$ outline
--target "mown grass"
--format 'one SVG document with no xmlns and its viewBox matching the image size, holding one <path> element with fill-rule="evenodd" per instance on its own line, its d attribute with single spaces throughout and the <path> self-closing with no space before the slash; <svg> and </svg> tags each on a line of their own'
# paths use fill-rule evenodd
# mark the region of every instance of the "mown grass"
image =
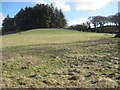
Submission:
<svg viewBox="0 0 120 90">
<path fill-rule="evenodd" d="M 20 88 L 20 87 L 24 88 L 28 88 L 33 87 L 33 88 L 52 87 L 60 87 L 62 88 L 67 87 L 92 88 L 96 87 L 97 88 L 114 88 L 119 87 L 118 82 L 120 78 L 118 70 L 118 39 L 116 38 L 112 38 L 115 36 L 111 34 L 99 33 L 95 33 L 81 32 L 68 30 L 56 29 L 35 29 L 37 30 L 32 30 L 24 32 L 8 35 L 2 36 L 3 40 L 3 60 L 2 64 L 3 68 L 3 72 L 2 74 L 3 80 L 2 87 L 6 87 L 8 88 L 15 87 Z"/>
</svg>

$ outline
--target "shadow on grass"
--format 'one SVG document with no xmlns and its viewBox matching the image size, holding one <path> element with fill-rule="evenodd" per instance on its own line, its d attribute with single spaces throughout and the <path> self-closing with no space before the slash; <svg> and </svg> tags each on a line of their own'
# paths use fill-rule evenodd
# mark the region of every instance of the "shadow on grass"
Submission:
<svg viewBox="0 0 120 90">
<path fill-rule="evenodd" d="M 108 47 L 111 51 L 112 48 L 109 48 L 110 44 L 114 44 L 116 45 L 115 49 L 118 49 L 117 45 L 118 41 L 117 39 L 111 38 L 103 38 L 105 39 L 96 40 L 92 41 L 94 40 L 86 41 L 78 41 L 70 43 L 54 43 L 48 44 L 50 43 L 42 44 L 33 45 L 19 46 L 8 47 L 4 49 L 3 50 L 3 57 L 7 57 L 7 55 L 13 53 L 14 51 L 14 54 L 17 53 L 16 55 L 20 56 L 18 54 L 18 52 L 21 56 L 24 55 L 31 55 L 40 56 L 44 57 L 48 55 L 50 58 L 52 54 L 53 59 L 54 57 L 55 56 L 61 56 L 61 57 L 65 54 L 70 54 L 72 52 L 77 51 L 81 53 L 84 53 L 86 50 L 86 53 L 92 53 L 90 54 L 95 53 L 104 52 L 108 49 L 105 47 L 104 46 L 104 45 L 108 45 Z M 87 49 L 91 47 L 92 47 L 94 48 L 91 49 Z M 13 55 L 14 58 L 15 55 L 14 55 Z M 93 51 L 95 52 L 92 52 Z"/>
</svg>

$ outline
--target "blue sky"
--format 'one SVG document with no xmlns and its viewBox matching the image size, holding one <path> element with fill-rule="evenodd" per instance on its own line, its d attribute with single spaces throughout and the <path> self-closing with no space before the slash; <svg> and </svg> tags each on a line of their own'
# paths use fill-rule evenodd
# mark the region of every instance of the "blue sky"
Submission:
<svg viewBox="0 0 120 90">
<path fill-rule="evenodd" d="M 113 15 L 118 12 L 118 1 L 120 0 L 61 0 L 63 1 L 59 0 L 54 1 L 52 0 L 35 0 L 31 2 L 27 2 L 32 0 L 23 0 L 25 1 L 23 2 L 17 2 L 17 0 L 5 0 L 5 1 L 3 0 L 2 3 L 2 12 L 0 12 L 0 17 L 1 17 L 0 19 L 3 20 L 3 18 L 7 16 L 9 14 L 10 17 L 14 17 L 14 15 L 18 13 L 21 8 L 29 7 L 29 6 L 31 7 L 35 5 L 37 3 L 42 3 L 46 4 L 46 3 L 50 4 L 48 3 L 53 3 L 58 9 L 62 9 L 63 12 L 68 22 L 68 25 L 79 24 L 86 21 L 89 16 L 95 16 L 99 15 L 106 16 Z M 10 2 L 11 1 L 13 2 Z"/>
</svg>

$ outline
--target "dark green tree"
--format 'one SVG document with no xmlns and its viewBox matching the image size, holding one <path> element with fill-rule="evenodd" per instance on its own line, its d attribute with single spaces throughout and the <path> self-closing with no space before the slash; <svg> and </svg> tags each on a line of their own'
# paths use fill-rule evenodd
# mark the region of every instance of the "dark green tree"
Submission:
<svg viewBox="0 0 120 90">
<path fill-rule="evenodd" d="M 2 34 L 4 34 L 8 32 L 10 33 L 11 31 L 15 30 L 16 26 L 16 24 L 14 20 L 14 18 L 10 18 L 8 14 L 7 17 L 3 20 L 2 27 Z"/>
<path fill-rule="evenodd" d="M 62 14 L 62 10 L 60 10 L 59 13 L 60 17 L 59 15 L 60 19 L 60 28 L 66 27 L 67 26 L 67 22 L 63 13 Z"/>
<path fill-rule="evenodd" d="M 15 15 L 13 19 L 12 19 L 9 17 L 8 17 L 4 20 L 3 27 L 3 31 L 5 27 L 6 29 L 7 27 L 6 31 L 9 31 L 7 30 L 8 28 L 8 24 L 5 23 L 10 23 L 10 21 L 12 22 L 11 27 L 14 26 L 15 26 L 15 28 L 11 30 L 14 31 L 18 30 L 21 31 L 33 29 L 40 28 L 62 28 L 66 27 L 67 23 L 67 22 L 64 15 L 60 9 L 59 11 L 56 7 L 55 9 L 51 3 L 51 5 L 45 4 L 37 4 L 33 7 L 29 7 L 23 8 Z M 13 23 L 14 21 L 14 25 Z"/>
</svg>

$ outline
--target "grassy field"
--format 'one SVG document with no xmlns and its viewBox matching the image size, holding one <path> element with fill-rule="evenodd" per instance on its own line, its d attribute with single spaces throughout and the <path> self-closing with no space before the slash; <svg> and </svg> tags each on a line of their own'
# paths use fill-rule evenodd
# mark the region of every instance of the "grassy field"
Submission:
<svg viewBox="0 0 120 90">
<path fill-rule="evenodd" d="M 82 32 L 74 31 L 70 30 L 54 29 L 35 29 L 30 31 L 20 32 L 15 34 L 11 34 L 2 36 L 3 43 L 2 44 L 3 53 L 2 68 L 2 87 L 11 88 L 41 88 L 46 87 L 50 88 L 55 87 L 64 88 L 68 87 L 91 88 L 115 88 L 119 87 L 118 82 L 120 78 L 118 70 L 118 40 L 117 38 L 113 38 L 114 36 L 113 34 Z"/>
</svg>

